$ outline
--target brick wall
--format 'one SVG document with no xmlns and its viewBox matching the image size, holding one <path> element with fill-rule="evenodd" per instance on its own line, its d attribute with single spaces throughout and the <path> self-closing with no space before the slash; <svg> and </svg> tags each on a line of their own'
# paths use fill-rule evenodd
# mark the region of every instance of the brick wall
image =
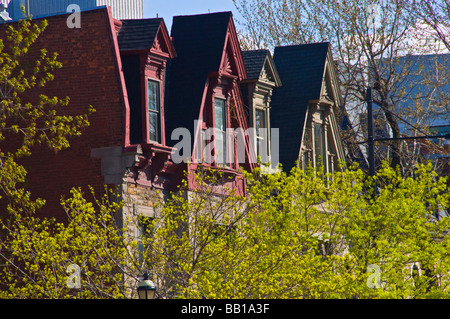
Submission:
<svg viewBox="0 0 450 319">
<path fill-rule="evenodd" d="M 37 147 L 33 149 L 33 155 L 23 160 L 23 164 L 28 170 L 28 188 L 32 194 L 46 199 L 47 203 L 42 213 L 47 216 L 55 216 L 59 218 L 65 216 L 59 205 L 61 195 L 67 196 L 73 186 L 82 186 L 86 191 L 89 184 L 99 190 L 103 189 L 104 180 L 101 169 L 101 159 L 91 157 L 91 149 L 124 145 L 124 128 L 123 123 L 125 107 L 120 71 L 120 63 L 117 59 L 118 52 L 115 37 L 112 32 L 112 25 L 108 9 L 99 9 L 81 13 L 81 29 L 71 29 L 66 26 L 67 15 L 52 16 L 47 18 L 49 25 L 33 46 L 34 51 L 44 47 L 50 52 L 58 52 L 59 56 L 58 60 L 63 63 L 63 68 L 54 73 L 55 79 L 39 92 L 30 92 L 24 99 L 35 99 L 38 94 L 42 93 L 49 96 L 70 97 L 69 107 L 62 112 L 75 115 L 87 113 L 90 104 L 97 110 L 89 119 L 92 125 L 83 131 L 83 136 L 70 139 L 71 147 L 55 154 L 46 147 Z"/>
</svg>

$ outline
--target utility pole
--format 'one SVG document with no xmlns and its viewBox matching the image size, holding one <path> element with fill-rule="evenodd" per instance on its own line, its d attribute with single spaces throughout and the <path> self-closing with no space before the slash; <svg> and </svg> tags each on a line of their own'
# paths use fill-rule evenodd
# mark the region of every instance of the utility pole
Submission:
<svg viewBox="0 0 450 319">
<path fill-rule="evenodd" d="M 367 106 L 368 137 L 366 142 L 363 143 L 368 143 L 368 155 L 369 173 L 370 177 L 375 175 L 375 165 L 374 146 L 374 142 L 379 141 L 407 140 L 416 139 L 422 139 L 441 138 L 445 139 L 450 140 L 450 133 L 443 135 L 428 135 L 407 137 L 387 138 L 374 139 L 373 116 L 373 108 L 372 87 L 368 87 L 366 96 Z"/>
<path fill-rule="evenodd" d="M 373 110 L 372 103 L 373 105 L 372 92 L 372 88 L 368 86 L 367 91 L 366 99 L 367 101 L 367 111 L 368 133 L 368 153 L 369 175 L 374 177 L 375 173 L 375 168 L 374 145 L 374 140 L 373 117 Z"/>
</svg>

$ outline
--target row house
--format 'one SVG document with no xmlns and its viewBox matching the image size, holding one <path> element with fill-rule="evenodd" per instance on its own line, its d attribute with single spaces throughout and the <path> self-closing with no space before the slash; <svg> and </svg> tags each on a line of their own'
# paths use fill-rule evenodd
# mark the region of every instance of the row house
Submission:
<svg viewBox="0 0 450 319">
<path fill-rule="evenodd" d="M 276 47 L 274 51 L 274 61 L 283 85 L 274 90 L 271 106 L 271 125 L 280 129 L 279 151 L 280 161 L 285 171 L 289 171 L 298 163 L 304 170 L 309 166 L 317 167 L 323 166 L 325 172 L 332 172 L 339 168 L 339 161 L 344 161 L 346 154 L 340 135 L 340 111 L 343 107 L 343 101 L 340 92 L 337 74 L 331 51 L 331 44 L 326 42 L 310 44 Z"/>
<path fill-rule="evenodd" d="M 60 205 L 60 196 L 69 196 L 70 188 L 91 186 L 101 193 L 105 184 L 116 188 L 125 200 L 124 213 L 154 217 L 154 203 L 170 192 L 177 191 L 184 180 L 189 190 L 197 186 L 193 176 L 204 167 L 221 173 L 222 179 L 212 187 L 218 195 L 231 190 L 245 196 L 246 186 L 243 170 L 251 171 L 258 165 L 258 158 L 263 163 L 271 163 L 271 167 L 263 165 L 269 173 L 279 161 L 287 172 L 297 163 L 316 166 L 322 163 L 327 171 L 333 171 L 345 156 L 339 133 L 337 110 L 342 104 L 329 43 L 275 48 L 274 56 L 267 50 L 241 51 L 231 12 L 174 17 L 170 33 L 163 19 L 115 19 L 110 6 L 81 11 L 81 28 L 70 28 L 67 24 L 68 14 L 47 15 L 48 26 L 34 45 L 34 49 L 46 48 L 50 52 L 58 52 L 63 68 L 55 72 L 55 79 L 40 92 L 30 91 L 25 98 L 33 100 L 41 93 L 51 96 L 71 97 L 67 114 L 85 114 L 91 104 L 97 111 L 89 117 L 91 125 L 83 131 L 83 136 L 71 139 L 71 147 L 56 154 L 42 148 L 33 149 L 33 155 L 22 162 L 28 171 L 28 188 L 33 195 L 46 199 L 44 215 L 64 219 L 64 214 Z M 1 27 L 0 34 L 4 37 L 5 28 Z"/>
<path fill-rule="evenodd" d="M 248 137 L 238 133 L 247 131 L 248 128 L 239 88 L 239 83 L 246 79 L 247 75 L 231 12 L 185 16 L 177 16 L 173 18 L 171 37 L 178 56 L 169 63 L 167 75 L 166 108 L 166 138 L 176 150 L 179 169 L 188 173 L 189 188 L 195 187 L 194 174 L 201 168 L 212 168 L 222 174 L 215 190 L 222 192 L 229 188 L 234 189 L 239 194 L 244 195 L 246 186 L 241 169 L 252 170 L 256 165 L 256 160 Z M 185 143 L 177 141 L 178 137 L 172 134 L 182 127 L 191 139 Z"/>
<path fill-rule="evenodd" d="M 253 50 L 242 52 L 247 73 L 247 78 L 241 82 L 241 94 L 247 115 L 247 122 L 250 127 L 254 128 L 254 133 L 252 137 L 253 150 L 264 172 L 270 173 L 274 170 L 279 162 L 279 140 L 278 131 L 274 131 L 270 124 L 271 114 L 271 101 L 274 89 L 282 85 L 281 80 L 271 54 L 269 50 Z M 269 167 L 266 163 L 270 163 Z"/>
</svg>

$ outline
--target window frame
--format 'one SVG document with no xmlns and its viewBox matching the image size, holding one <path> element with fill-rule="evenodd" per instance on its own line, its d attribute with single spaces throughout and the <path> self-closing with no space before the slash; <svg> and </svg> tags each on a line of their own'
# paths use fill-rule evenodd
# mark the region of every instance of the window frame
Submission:
<svg viewBox="0 0 450 319">
<path fill-rule="evenodd" d="M 269 108 L 260 106 L 255 106 L 253 114 L 254 122 L 255 141 L 255 145 L 254 149 L 256 157 L 260 156 L 263 163 L 270 160 L 270 147 L 269 142 L 270 138 L 269 133 L 269 125 L 270 127 L 269 118 Z M 258 134 L 257 119 L 257 112 L 261 112 L 263 115 L 264 126 L 262 128 L 266 129 L 265 134 Z M 263 143 L 265 148 L 265 153 L 261 154 L 262 150 L 260 150 L 260 143 Z M 266 156 L 268 158 L 264 158 L 262 155 Z"/>
<path fill-rule="evenodd" d="M 321 163 L 324 166 L 323 173 L 332 173 L 339 169 L 339 160 L 337 147 L 335 138 L 333 134 L 333 124 L 330 111 L 323 107 L 321 109 L 314 111 L 310 118 L 310 125 L 311 131 L 310 142 L 310 146 L 303 144 L 301 153 L 310 152 L 310 163 L 316 170 Z M 321 154 L 317 154 L 317 133 L 316 126 L 321 126 L 321 136 L 320 140 L 322 145 Z M 302 154 L 302 162 L 306 162 L 304 160 L 305 155 Z M 321 155 L 321 162 L 317 161 Z M 303 163 L 303 167 L 305 167 L 307 163 Z"/>
<path fill-rule="evenodd" d="M 222 97 L 214 97 L 213 102 L 213 106 L 212 108 L 214 116 L 213 120 L 214 134 L 214 162 L 216 166 L 221 167 L 230 167 L 231 165 L 229 157 L 231 151 L 229 148 L 230 144 L 228 140 L 229 138 L 227 132 L 229 126 L 228 119 L 229 121 L 228 106 L 227 99 Z M 222 122 L 223 130 L 219 130 L 217 127 L 217 113 L 216 111 L 217 105 L 216 101 L 223 101 L 222 110 Z M 220 132 L 222 136 L 223 142 L 222 140 L 223 145 L 222 146 L 223 154 L 221 157 L 221 162 L 219 162 L 218 147 L 218 132 Z"/>
<path fill-rule="evenodd" d="M 144 127 L 146 131 L 145 134 L 145 138 L 148 144 L 163 144 L 162 137 L 162 106 L 161 85 L 161 81 L 147 76 L 146 81 L 146 92 L 145 90 L 146 98 L 146 106 L 145 110 L 146 114 L 145 116 L 146 122 Z M 152 110 L 150 107 L 150 83 L 153 83 L 157 89 L 157 110 Z M 152 139 L 150 131 L 150 114 L 156 114 L 156 139 Z"/>
<path fill-rule="evenodd" d="M 327 170 L 327 164 L 326 162 L 328 158 L 326 149 L 327 145 L 326 136 L 326 129 L 325 125 L 327 125 L 323 122 L 321 123 L 315 122 L 313 122 L 313 131 L 312 129 L 313 137 L 314 159 L 314 164 L 316 168 L 321 164 L 324 166 L 324 172 L 328 171 Z M 319 137 L 316 128 L 319 127 L 320 129 L 320 135 Z M 320 141 L 320 149 L 318 149 L 317 141 Z M 320 160 L 319 155 L 321 158 L 321 162 L 318 161 Z M 319 152 L 320 150 L 320 154 L 318 154 Z"/>
</svg>

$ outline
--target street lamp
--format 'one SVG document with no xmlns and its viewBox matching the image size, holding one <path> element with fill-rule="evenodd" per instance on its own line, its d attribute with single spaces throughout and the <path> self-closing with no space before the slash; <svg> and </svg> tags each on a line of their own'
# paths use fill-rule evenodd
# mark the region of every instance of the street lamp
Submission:
<svg viewBox="0 0 450 319">
<path fill-rule="evenodd" d="M 153 282 L 149 279 L 149 274 L 145 271 L 143 278 L 139 283 L 137 290 L 139 298 L 140 299 L 153 299 L 156 291 L 156 287 Z"/>
</svg>

